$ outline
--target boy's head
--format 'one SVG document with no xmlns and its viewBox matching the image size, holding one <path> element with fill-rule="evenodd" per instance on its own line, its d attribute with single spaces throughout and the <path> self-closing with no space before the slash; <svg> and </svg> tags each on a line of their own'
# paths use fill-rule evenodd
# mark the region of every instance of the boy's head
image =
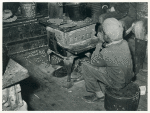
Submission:
<svg viewBox="0 0 150 113">
<path fill-rule="evenodd" d="M 121 22 L 120 23 L 117 19 L 113 18 L 109 18 L 105 20 L 102 25 L 104 34 L 105 34 L 104 39 L 106 42 L 111 42 L 121 40 L 123 37 L 123 28 Z"/>
<path fill-rule="evenodd" d="M 146 26 L 144 22 L 142 21 L 137 21 L 135 24 L 134 28 L 133 29 L 134 35 L 135 33 L 136 38 L 141 39 L 143 40 L 145 37 L 147 33 Z"/>
</svg>

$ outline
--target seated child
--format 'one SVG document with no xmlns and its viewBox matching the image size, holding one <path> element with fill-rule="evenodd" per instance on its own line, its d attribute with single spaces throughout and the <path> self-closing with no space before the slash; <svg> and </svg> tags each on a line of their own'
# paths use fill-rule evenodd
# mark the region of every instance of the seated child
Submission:
<svg viewBox="0 0 150 113">
<path fill-rule="evenodd" d="M 124 41 L 122 36 L 123 34 L 123 29 L 122 25 L 117 19 L 113 18 L 109 18 L 105 20 L 102 25 L 104 37 L 103 38 L 106 43 L 105 49 L 104 47 L 102 50 L 102 43 L 98 43 L 95 50 L 92 55 L 91 58 L 91 63 L 83 62 L 82 65 L 82 71 L 85 82 L 86 90 L 93 93 L 93 95 L 88 96 L 84 96 L 83 98 L 86 102 L 91 103 L 102 99 L 103 97 L 104 99 L 104 91 L 103 93 L 100 85 L 104 85 L 115 89 L 119 89 L 124 87 L 129 83 L 130 83 L 132 78 L 134 75 L 132 69 L 132 63 L 130 51 L 128 45 L 128 44 L 125 40 Z"/>
</svg>

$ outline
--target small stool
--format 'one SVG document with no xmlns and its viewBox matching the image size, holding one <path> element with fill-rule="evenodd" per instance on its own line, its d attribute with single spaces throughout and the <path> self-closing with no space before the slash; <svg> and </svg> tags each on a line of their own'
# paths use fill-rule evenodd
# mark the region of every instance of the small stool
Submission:
<svg viewBox="0 0 150 113">
<path fill-rule="evenodd" d="M 131 82 L 131 83 L 126 86 L 125 88 L 118 90 L 117 90 L 110 88 L 106 88 L 105 97 L 104 106 L 107 111 L 135 111 L 139 108 L 138 107 L 140 96 L 140 90 L 138 85 L 134 83 Z"/>
</svg>

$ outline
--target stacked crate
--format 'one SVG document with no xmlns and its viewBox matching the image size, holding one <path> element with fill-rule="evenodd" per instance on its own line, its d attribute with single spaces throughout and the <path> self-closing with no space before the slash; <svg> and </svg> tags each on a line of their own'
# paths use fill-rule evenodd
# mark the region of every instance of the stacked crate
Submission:
<svg viewBox="0 0 150 113">
<path fill-rule="evenodd" d="M 10 59 L 7 66 L 6 70 L 3 76 L 3 83 L 2 96 L 3 94 L 2 103 L 2 107 L 3 111 L 12 111 L 25 110 L 25 111 L 27 110 L 27 106 L 26 102 L 22 100 L 21 92 L 21 88 L 19 84 L 19 82 L 27 78 L 28 77 L 29 77 L 28 71 L 23 67 L 22 66 L 11 59 Z"/>
<path fill-rule="evenodd" d="M 2 90 L 3 98 L 2 105 L 3 103 L 2 107 L 3 111 L 27 111 L 27 105 L 25 101 L 23 100 L 22 99 L 21 92 L 21 88 L 19 84 L 15 85 L 9 87 Z"/>
</svg>

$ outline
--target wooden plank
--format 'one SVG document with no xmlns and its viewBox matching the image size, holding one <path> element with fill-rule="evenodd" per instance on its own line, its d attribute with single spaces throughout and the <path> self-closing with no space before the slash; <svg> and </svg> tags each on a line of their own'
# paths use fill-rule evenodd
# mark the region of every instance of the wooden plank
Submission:
<svg viewBox="0 0 150 113">
<path fill-rule="evenodd" d="M 10 59 L 8 63 L 8 65 L 5 72 L 3 76 L 3 88 L 7 87 L 16 83 L 28 77 L 29 77 L 29 75 L 27 69 L 26 69 L 16 62 L 14 60 Z"/>
</svg>

